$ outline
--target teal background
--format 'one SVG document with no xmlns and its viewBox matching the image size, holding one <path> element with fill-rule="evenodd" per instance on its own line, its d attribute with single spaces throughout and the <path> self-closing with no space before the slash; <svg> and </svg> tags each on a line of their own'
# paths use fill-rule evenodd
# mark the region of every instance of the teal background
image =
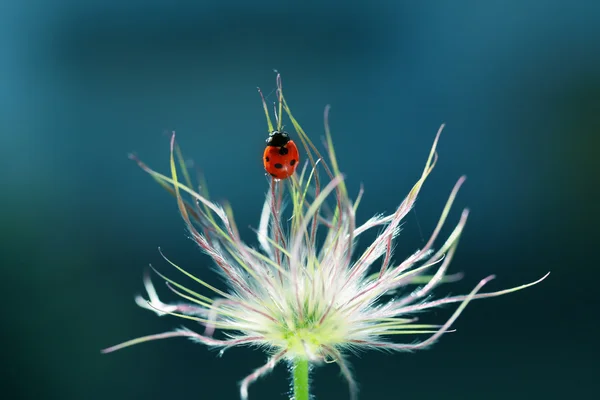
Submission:
<svg viewBox="0 0 600 400">
<path fill-rule="evenodd" d="M 600 4 L 596 1 L 333 1 L 308 2 L 252 1 L 174 3 L 151 1 L 53 1 L 1 2 L 0 25 L 0 286 L 2 297 L 0 397 L 8 399 L 238 399 L 237 382 L 266 360 L 261 351 L 234 348 L 219 359 L 217 352 L 180 338 L 141 345 L 107 356 L 98 350 L 130 338 L 172 329 L 183 321 L 168 317 L 159 318 L 135 305 L 132 297 L 143 290 L 141 275 L 148 263 L 177 278 L 156 250 L 160 246 L 170 258 L 217 285 L 210 262 L 187 238 L 174 201 L 126 157 L 131 150 L 161 172 L 168 169 L 168 131 L 176 130 L 184 151 L 204 172 L 215 200 L 230 199 L 245 240 L 256 243 L 249 226 L 257 226 L 266 183 L 260 159 L 267 131 L 256 85 L 273 99 L 274 67 L 283 73 L 285 91 L 296 116 L 317 143 L 322 134 L 323 106 L 332 104 L 332 128 L 342 169 L 354 194 L 363 182 L 366 192 L 358 217 L 363 221 L 378 212 L 393 212 L 418 177 L 439 124 L 448 123 L 439 147 L 440 161 L 405 224 L 395 258 L 410 255 L 434 227 L 450 189 L 462 173 L 469 177 L 449 218 L 456 222 L 463 206 L 473 211 L 451 269 L 466 273 L 463 282 L 439 288 L 438 295 L 465 293 L 487 274 L 498 274 L 487 290 L 497 290 L 532 281 L 551 270 L 548 280 L 521 293 L 472 303 L 454 326 L 459 330 L 444 337 L 433 349 L 412 354 L 363 353 L 350 359 L 364 399 L 538 399 L 595 398 L 598 391 L 598 268 L 600 96 Z M 250 388 L 250 400 L 284 399 L 290 383 L 285 365 Z M 313 388 L 317 399 L 347 398 L 347 390 L 334 365 L 317 368 Z M 422 316 L 433 324 L 450 316 L 452 306 Z"/>
</svg>

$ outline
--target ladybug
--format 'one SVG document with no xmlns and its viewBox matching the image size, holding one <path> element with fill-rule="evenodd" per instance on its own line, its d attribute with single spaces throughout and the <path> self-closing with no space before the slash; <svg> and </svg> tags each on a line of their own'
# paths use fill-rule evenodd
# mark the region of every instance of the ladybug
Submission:
<svg viewBox="0 0 600 400">
<path fill-rule="evenodd" d="M 286 179 L 294 173 L 299 161 L 299 154 L 297 146 L 290 138 L 288 133 L 276 130 L 270 133 L 266 141 L 267 145 L 263 155 L 263 161 L 266 172 L 276 179 Z"/>
</svg>

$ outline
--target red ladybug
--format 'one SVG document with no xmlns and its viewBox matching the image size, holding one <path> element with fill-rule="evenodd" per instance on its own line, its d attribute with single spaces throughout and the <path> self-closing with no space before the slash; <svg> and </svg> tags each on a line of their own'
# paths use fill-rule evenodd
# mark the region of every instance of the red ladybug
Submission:
<svg viewBox="0 0 600 400">
<path fill-rule="evenodd" d="M 274 178 L 283 180 L 289 177 L 294 173 L 299 161 L 299 154 L 297 146 L 290 138 L 287 132 L 280 131 L 273 131 L 266 140 L 267 144 L 263 156 L 264 169 Z"/>
</svg>

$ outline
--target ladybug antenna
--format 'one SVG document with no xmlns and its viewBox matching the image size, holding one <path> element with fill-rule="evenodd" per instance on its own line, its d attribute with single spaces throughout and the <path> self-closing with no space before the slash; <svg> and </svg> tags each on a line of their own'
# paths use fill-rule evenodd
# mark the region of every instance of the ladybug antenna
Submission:
<svg viewBox="0 0 600 400">
<path fill-rule="evenodd" d="M 261 90 L 258 86 L 257 89 L 261 98 L 263 107 L 267 121 L 268 127 L 268 132 L 270 133 L 274 131 L 273 125 L 270 118 L 267 105 L 265 99 Z"/>
</svg>

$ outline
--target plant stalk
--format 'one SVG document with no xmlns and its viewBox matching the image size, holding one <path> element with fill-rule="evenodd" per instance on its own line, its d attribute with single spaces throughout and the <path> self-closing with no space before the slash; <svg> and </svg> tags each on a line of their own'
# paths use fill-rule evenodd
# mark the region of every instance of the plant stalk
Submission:
<svg viewBox="0 0 600 400">
<path fill-rule="evenodd" d="M 309 387 L 309 361 L 306 359 L 299 359 L 294 362 L 293 373 L 293 379 L 294 395 L 293 400 L 310 400 Z"/>
</svg>

